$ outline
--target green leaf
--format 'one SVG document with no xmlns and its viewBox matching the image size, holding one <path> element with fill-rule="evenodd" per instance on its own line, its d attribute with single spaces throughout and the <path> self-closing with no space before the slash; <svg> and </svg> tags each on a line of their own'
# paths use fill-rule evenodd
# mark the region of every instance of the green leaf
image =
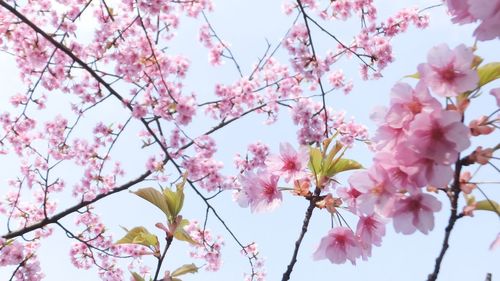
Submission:
<svg viewBox="0 0 500 281">
<path fill-rule="evenodd" d="M 175 193 L 171 189 L 167 188 L 163 190 L 163 192 L 169 211 L 175 219 L 180 212 L 182 208 L 184 199 L 183 187 L 180 188 L 178 187 Z"/>
<path fill-rule="evenodd" d="M 152 234 L 145 228 L 141 226 L 133 228 L 129 232 L 126 228 L 127 233 L 122 239 L 118 240 L 115 244 L 138 244 L 146 246 L 158 246 L 159 243 L 156 235 Z"/>
<path fill-rule="evenodd" d="M 134 279 L 134 281 L 145 281 L 145 279 L 137 273 L 135 272 L 133 272 L 131 273 Z"/>
<path fill-rule="evenodd" d="M 193 264 L 186 264 L 178 268 L 171 273 L 171 276 L 174 277 L 180 276 L 189 273 L 194 273 L 198 272 L 198 267 L 196 267 L 196 265 L 192 263 Z"/>
<path fill-rule="evenodd" d="M 183 228 L 189 224 L 189 220 L 185 219 L 182 219 L 180 223 L 179 222 L 178 227 Z"/>
<path fill-rule="evenodd" d="M 415 73 L 410 75 L 407 75 L 403 77 L 405 78 L 411 78 L 420 79 L 420 76 L 418 72 Z"/>
<path fill-rule="evenodd" d="M 470 206 L 474 204 L 475 202 L 475 197 L 472 195 L 464 194 L 464 195 L 466 202 L 467 206 Z"/>
<path fill-rule="evenodd" d="M 140 189 L 133 193 L 144 199 L 148 201 L 157 207 L 164 212 L 170 222 L 172 219 L 172 215 L 169 209 L 169 207 L 165 198 L 163 194 L 154 188 L 148 187 L 149 188 L 144 188 Z"/>
<path fill-rule="evenodd" d="M 328 171 L 327 172 L 327 176 L 331 177 L 341 172 L 364 168 L 361 164 L 356 161 L 349 159 L 342 158 L 337 161 L 336 162 L 333 166 L 329 167 Z"/>
<path fill-rule="evenodd" d="M 482 57 L 475 55 L 472 61 L 471 69 L 472 67 L 472 69 L 476 69 L 484 60 Z M 472 48 L 475 49 L 475 46 Z"/>
<path fill-rule="evenodd" d="M 485 65 L 479 68 L 478 67 L 477 73 L 478 71 L 479 80 L 478 87 L 480 87 L 486 84 L 499 78 L 500 78 L 500 62 L 494 62 Z"/>
<path fill-rule="evenodd" d="M 500 205 L 496 202 L 492 200 L 482 200 L 476 202 L 476 210 L 480 210 L 491 211 L 496 213 L 500 215 Z"/>
<path fill-rule="evenodd" d="M 181 210 L 183 206 L 185 196 L 184 193 L 184 187 L 187 181 L 187 173 L 186 171 L 183 175 L 181 183 L 176 184 L 176 191 L 178 199 L 176 209 L 177 214 L 180 213 Z"/>
<path fill-rule="evenodd" d="M 7 239 L 4 243 L 5 246 L 8 246 L 12 244 L 15 240 L 16 239 L 9 239 L 8 241 Z"/>
<path fill-rule="evenodd" d="M 174 218 L 178 215 L 175 213 L 175 209 L 174 205 L 176 204 L 176 195 L 173 191 L 168 188 L 165 188 L 163 191 L 164 199 L 167 205 L 168 210 L 172 217 L 173 218 Z"/>
<path fill-rule="evenodd" d="M 184 186 L 187 180 L 187 173 L 183 174 L 182 182 L 176 185 L 176 192 L 174 192 L 170 189 L 166 188 L 163 192 L 169 211 L 173 218 L 177 217 L 177 216 L 180 212 L 182 209 L 184 201 Z"/>
<path fill-rule="evenodd" d="M 310 158 L 309 167 L 311 171 L 315 174 L 316 178 L 321 174 L 321 170 L 323 159 L 322 153 L 321 152 L 319 148 L 310 147 Z"/>
<path fill-rule="evenodd" d="M 337 154 L 344 146 L 339 142 L 337 142 L 335 148 L 331 150 L 327 158 L 324 162 L 323 164 L 323 168 L 325 176 L 330 177 L 334 176 L 335 174 L 335 167 L 337 164 L 342 158 L 345 152 L 345 149 L 335 160 L 334 158 Z"/>
<path fill-rule="evenodd" d="M 194 245 L 199 245 L 199 243 L 194 240 L 190 236 L 184 229 L 183 227 L 179 226 L 178 226 L 175 231 L 174 234 L 174 238 L 176 238 L 178 240 L 187 242 Z"/>
<path fill-rule="evenodd" d="M 343 147 L 343 146 L 340 142 L 336 142 L 335 146 L 329 153 L 325 161 L 324 166 L 327 167 L 331 167 L 329 166 L 333 164 L 332 163 L 334 158 L 337 154 Z"/>
</svg>

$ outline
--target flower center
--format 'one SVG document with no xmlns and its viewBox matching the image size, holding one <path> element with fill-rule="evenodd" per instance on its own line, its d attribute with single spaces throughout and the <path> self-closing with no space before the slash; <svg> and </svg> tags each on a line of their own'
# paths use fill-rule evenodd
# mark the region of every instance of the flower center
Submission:
<svg viewBox="0 0 500 281">
<path fill-rule="evenodd" d="M 442 128 L 436 127 L 431 130 L 431 139 L 435 141 L 441 140 L 443 137 L 443 133 L 441 129 Z"/>
<path fill-rule="evenodd" d="M 416 100 L 412 100 L 414 101 L 408 103 L 407 106 L 407 107 L 413 114 L 417 114 L 421 112 L 422 110 L 422 104 Z"/>
<path fill-rule="evenodd" d="M 265 183 L 263 186 L 263 194 L 268 198 L 269 198 L 273 197 L 276 191 L 276 189 L 273 185 L 269 183 Z"/>
<path fill-rule="evenodd" d="M 290 159 L 285 159 L 283 168 L 282 169 L 286 171 L 293 171 L 297 170 L 297 166 L 295 162 L 296 161 L 294 161 Z"/>
<path fill-rule="evenodd" d="M 421 205 L 419 200 L 410 200 L 410 202 L 408 202 L 408 206 L 407 204 L 408 209 L 414 212 L 416 212 L 420 210 L 422 206 Z"/>
<path fill-rule="evenodd" d="M 460 73 L 453 69 L 453 67 L 449 66 L 448 67 L 439 71 L 439 74 L 440 78 L 448 83 L 451 83 L 456 80 Z"/>
</svg>

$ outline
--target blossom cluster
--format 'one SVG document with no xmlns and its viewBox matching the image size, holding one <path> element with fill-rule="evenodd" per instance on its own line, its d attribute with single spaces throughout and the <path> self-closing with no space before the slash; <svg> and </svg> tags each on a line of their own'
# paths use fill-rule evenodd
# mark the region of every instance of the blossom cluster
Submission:
<svg viewBox="0 0 500 281">
<path fill-rule="evenodd" d="M 298 180 L 306 177 L 306 166 L 308 161 L 309 155 L 307 147 L 301 147 L 298 152 L 288 143 L 284 143 L 280 145 L 280 155 L 271 155 L 266 158 L 265 165 L 262 169 L 257 169 L 257 171 L 249 170 L 239 176 L 239 181 L 242 188 L 235 190 L 234 199 L 241 207 L 250 207 L 252 212 L 258 212 L 269 211 L 279 206 L 282 201 L 282 192 L 278 187 L 280 177 L 284 178 L 286 182 Z"/>
<path fill-rule="evenodd" d="M 17 265 L 19 266 L 12 276 L 12 280 L 20 281 L 29 280 L 39 281 L 45 277 L 41 270 L 40 263 L 35 253 L 38 247 L 38 244 L 33 244 L 25 247 L 24 245 L 17 241 L 10 241 L 0 238 L 0 266 Z"/>
<path fill-rule="evenodd" d="M 478 87 L 478 74 L 473 68 L 473 52 L 461 44 L 452 51 L 445 45 L 439 45 L 429 51 L 428 62 L 418 66 L 420 80 L 414 88 L 407 83 L 398 83 L 391 90 L 390 108 L 378 108 L 373 115 L 379 126 L 373 139 L 374 163 L 368 170 L 354 173 L 349 179 L 350 187 L 338 190 L 343 201 L 347 202 L 350 211 L 361 216 L 355 233 L 347 228 L 334 228 L 322 240 L 314 256 L 316 259 L 327 258 L 332 262 L 339 263 L 350 260 L 353 264 L 358 257 L 365 258 L 370 255 L 371 245 L 380 245 L 380 239 L 386 231 L 382 218 L 391 218 L 397 233 L 409 234 L 419 231 L 425 234 L 434 228 L 434 212 L 441 210 L 441 202 L 433 195 L 425 192 L 424 187 L 430 186 L 444 190 L 452 179 L 454 172 L 451 165 L 458 161 L 459 154 L 470 146 L 470 129 L 462 123 L 462 112 L 456 108 L 443 108 L 438 100 L 430 94 L 429 87 L 436 96 L 454 97 Z"/>
<path fill-rule="evenodd" d="M 356 230 L 341 225 L 332 229 L 321 241 L 313 256 L 317 259 L 328 259 L 334 263 L 343 263 L 348 260 L 354 264 L 359 257 L 365 259 L 371 255 L 372 245 L 380 246 L 387 222 L 392 221 L 396 232 L 411 234 L 418 230 L 426 234 L 434 228 L 434 213 L 441 210 L 441 202 L 433 195 L 425 191 L 426 187 L 433 189 L 445 189 L 453 179 L 452 165 L 459 160 L 460 153 L 469 147 L 471 135 L 489 134 L 495 129 L 486 122 L 486 116 L 472 121 L 469 127 L 463 123 L 463 112 L 467 106 L 442 106 L 437 97 L 454 97 L 478 88 L 479 79 L 472 49 L 461 45 L 452 50 L 443 44 L 429 50 L 428 62 L 418 65 L 418 82 L 415 87 L 401 81 L 392 88 L 389 108 L 377 108 L 372 117 L 379 125 L 371 145 L 374 152 L 374 162 L 369 169 L 351 174 L 348 187 L 337 187 L 328 179 L 314 180 L 318 172 L 312 169 L 310 148 L 304 145 L 296 150 L 288 143 L 281 143 L 279 155 L 256 154 L 258 162 L 243 169 L 238 179 L 241 186 L 236 190 L 234 198 L 241 207 L 250 207 L 252 212 L 268 211 L 277 207 L 283 200 L 283 188 L 279 187 L 280 178 L 293 185 L 293 193 L 307 198 L 313 194 L 309 189 L 312 183 L 322 190 L 322 200 L 316 203 L 317 207 L 326 209 L 333 214 L 339 213 L 338 207 L 343 206 L 359 218 Z M 467 183 L 471 176 L 463 173 L 460 187 L 467 195 L 474 186 Z M 485 152 L 479 148 L 472 156 L 479 164 Z M 338 131 L 342 145 L 348 147 L 353 140 L 342 142 L 343 124 Z M 319 131 L 316 138 L 308 136 L 319 143 L 322 135 Z M 302 111 L 307 110 L 307 102 L 298 107 Z M 325 189 L 328 184 L 337 197 Z M 304 122 L 315 120 L 304 115 Z"/>
<path fill-rule="evenodd" d="M 146 246 L 115 244 L 111 232 L 94 210 L 93 204 L 111 195 L 151 181 L 161 183 L 181 175 L 214 212 L 211 199 L 226 190 L 233 190 L 236 202 L 254 212 L 269 211 L 281 205 L 286 189 L 336 216 L 345 208 L 359 218 L 355 231 L 343 224 L 330 230 L 321 240 L 313 257 L 339 263 L 370 257 L 373 244 L 380 247 L 386 224 L 391 218 L 396 231 L 408 234 L 418 230 L 427 234 L 433 227 L 433 216 L 442 206 L 432 194 L 424 192 L 424 187 L 442 188 L 450 182 L 453 172 L 451 165 L 469 145 L 469 137 L 491 134 L 496 126 L 492 116 L 482 116 L 471 121 L 468 127 L 462 123 L 467 100 L 443 108 L 435 97 L 455 98 L 478 89 L 477 58 L 469 48 L 461 45 L 452 50 L 443 44 L 432 49 L 427 62 L 418 66 L 418 83 L 415 87 L 401 82 L 393 88 L 390 107 L 376 112 L 379 127 L 373 139 L 374 165 L 367 170 L 351 175 L 348 187 L 338 187 L 336 178 L 318 174 L 310 164 L 312 151 L 334 135 L 344 152 L 358 141 L 368 141 L 368 129 L 329 106 L 331 93 L 350 93 L 354 83 L 343 70 L 333 66 L 343 57 L 358 60 L 362 79 L 380 78 L 384 69 L 394 60 L 391 40 L 411 27 L 425 28 L 429 19 L 416 8 L 406 8 L 385 19 L 379 19 L 373 0 L 287 1 L 284 6 L 286 15 L 296 12 L 298 16 L 281 41 L 269 43 L 268 50 L 249 69 L 241 68 L 230 50 L 231 45 L 220 38 L 205 14 L 215 8 L 211 0 L 168 1 L 150 0 L 93 1 L 67 0 L 11 1 L 0 1 L 0 50 L 12 55 L 27 91 L 12 94 L 0 115 L 0 157 L 10 163 L 13 157 L 19 169 L 8 181 L 5 194 L 0 200 L 0 214 L 6 221 L 8 232 L 0 240 L 0 267 L 17 265 L 12 280 L 40 280 L 44 276 L 36 253 L 43 240 L 59 230 L 71 240 L 70 261 L 78 269 L 96 268 L 101 280 L 124 280 L 129 276 L 117 260 L 121 257 L 130 258 L 129 269 L 138 266 L 145 255 L 159 255 Z M 272 154 L 266 144 L 259 142 L 249 145 L 247 156 L 235 156 L 236 176 L 223 175 L 223 163 L 216 158 L 219 147 L 214 133 L 250 114 L 266 116 L 265 124 L 271 125 L 283 115 L 281 108 L 286 108 L 297 131 L 298 148 L 283 142 L 278 155 Z M 215 67 L 231 59 L 237 69 L 238 78 L 231 81 L 215 81 L 211 87 L 197 89 L 185 83 L 195 64 L 187 55 L 172 52 L 181 22 L 187 17 L 200 22 L 198 42 L 208 50 L 210 64 Z M 459 1 L 445 0 L 457 23 L 481 22 L 474 35 L 481 41 L 498 37 L 499 1 Z M 190 257 L 204 259 L 208 271 L 218 271 L 222 264 L 221 251 L 224 241 L 194 221 L 185 230 L 194 242 Z M 252 271 L 245 279 L 264 280 L 266 274 L 255 243 L 242 248 L 243 255 L 253 262 Z M 350 19 L 359 20 L 362 27 L 345 41 L 322 26 Z M 478 147 L 469 157 L 470 162 L 485 165 L 493 156 L 494 149 Z M 469 172 L 460 174 L 460 189 L 468 195 L 476 188 Z M 319 30 L 333 42 L 333 49 L 324 52 L 315 36 Z M 477 204 L 469 199 L 465 214 L 471 215 Z M 152 269 L 141 265 L 139 272 L 145 276 Z M 499 105 L 500 92 L 498 88 L 491 91 Z M 197 121 L 211 123 L 200 132 Z M 135 171 L 134 161 L 144 170 Z"/>
<path fill-rule="evenodd" d="M 190 252 L 191 257 L 199 259 L 203 259 L 206 263 L 205 270 L 210 271 L 218 271 L 222 265 L 222 261 L 221 252 L 222 246 L 224 246 L 224 242 L 221 236 L 213 236 L 210 230 L 201 227 L 197 221 L 192 221 L 184 228 L 189 235 L 197 244 L 192 245 L 192 249 Z"/>
<path fill-rule="evenodd" d="M 105 227 L 98 215 L 92 212 L 92 210 L 88 210 L 77 217 L 75 221 L 75 225 L 80 226 L 84 229 L 77 233 L 72 233 L 67 230 L 67 235 L 79 238 L 73 244 L 69 253 L 71 259 L 71 263 L 77 268 L 84 269 L 89 269 L 96 265 L 99 269 L 99 274 L 102 280 L 111 281 L 124 280 L 124 271 L 117 265 L 117 258 L 122 254 L 129 254 L 131 249 L 115 246 L 111 236 L 105 233 Z M 105 251 L 110 249 L 110 252 Z"/>
<path fill-rule="evenodd" d="M 460 24 L 472 23 L 473 22 L 480 21 L 479 26 L 475 29 L 474 34 L 478 40 L 484 41 L 500 38 L 500 1 L 496 0 L 487 1 L 483 0 L 467 0 L 463 1 L 459 0 L 444 0 L 452 16 L 452 22 Z"/>
<path fill-rule="evenodd" d="M 242 249 L 241 254 L 250 259 L 252 263 L 252 270 L 251 274 L 245 273 L 244 276 L 244 281 L 253 281 L 251 280 L 260 281 L 264 281 L 266 277 L 266 272 L 264 266 L 264 262 L 263 258 L 259 256 L 258 244 L 253 243 L 248 245 Z"/>
</svg>

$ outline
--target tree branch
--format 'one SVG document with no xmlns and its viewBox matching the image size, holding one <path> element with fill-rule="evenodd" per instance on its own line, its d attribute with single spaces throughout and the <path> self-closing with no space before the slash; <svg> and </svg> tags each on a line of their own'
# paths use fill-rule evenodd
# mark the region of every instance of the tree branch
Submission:
<svg viewBox="0 0 500 281">
<path fill-rule="evenodd" d="M 461 190 L 460 187 L 460 175 L 462 167 L 462 162 L 463 160 L 459 158 L 455 164 L 455 168 L 454 181 L 449 196 L 451 207 L 451 211 L 449 219 L 448 224 L 445 229 L 445 234 L 441 250 L 436 260 L 434 270 L 428 277 L 427 281 L 436 281 L 440 270 L 443 259 L 446 252 L 449 247 L 449 241 L 451 233 L 456 222 L 459 218 L 457 212 L 458 202 L 458 198 Z"/>
<path fill-rule="evenodd" d="M 298 239 L 295 243 L 295 246 L 291 261 L 287 267 L 287 270 L 283 273 L 282 281 L 286 281 L 289 280 L 295 264 L 297 261 L 297 257 L 299 249 L 306 232 L 307 232 L 309 223 L 316 205 L 316 199 L 319 195 L 321 191 L 319 188 L 316 188 L 314 195 L 310 200 L 310 202 L 305 214 L 305 216 L 300 234 Z"/>
<path fill-rule="evenodd" d="M 0 237 L 6 239 L 11 239 L 25 234 L 37 229 L 42 228 L 50 224 L 54 223 L 68 215 L 79 210 L 80 209 L 96 202 L 108 196 L 113 194 L 127 189 L 145 180 L 153 172 L 147 171 L 137 178 L 125 184 L 115 188 L 108 193 L 104 194 L 100 194 L 92 200 L 88 201 L 84 201 L 57 214 L 49 218 L 46 218 L 39 222 L 26 227 L 16 231 L 10 232 Z"/>
<path fill-rule="evenodd" d="M 167 235 L 166 240 L 166 244 L 164 250 L 162 254 L 158 259 L 158 262 L 155 274 L 153 280 L 157 280 L 163 261 L 169 248 L 172 243 L 173 239 L 173 236 Z"/>
</svg>

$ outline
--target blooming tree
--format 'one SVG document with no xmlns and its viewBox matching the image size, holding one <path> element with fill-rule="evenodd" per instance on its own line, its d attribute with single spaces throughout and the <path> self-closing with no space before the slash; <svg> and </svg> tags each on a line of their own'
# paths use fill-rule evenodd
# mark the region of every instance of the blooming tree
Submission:
<svg viewBox="0 0 500 281">
<path fill-rule="evenodd" d="M 383 79 L 384 71 L 395 59 L 391 43 L 410 29 L 422 29 L 428 26 L 427 10 L 445 6 L 455 24 L 478 24 L 472 35 L 476 40 L 497 42 L 500 37 L 500 0 L 447 0 L 435 6 L 403 9 L 390 17 L 380 16 L 374 0 L 285 0 L 282 11 L 291 22 L 278 41 L 265 43 L 258 59 L 247 65 L 242 64 L 209 18 L 216 5 L 210 0 L 0 0 L 0 47 L 3 56 L 14 58 L 25 90 L 14 93 L 8 92 L 10 104 L 1 106 L 0 154 L 2 165 L 13 170 L 1 191 L 0 266 L 9 271 L 8 280 L 44 280 L 44 257 L 38 250 L 50 237 L 62 232 L 70 245 L 69 256 L 74 268 L 95 270 L 101 280 L 188 280 L 187 273 L 222 270 L 222 248 L 227 244 L 236 245 L 249 266 L 245 271 L 244 280 L 265 280 L 267 270 L 257 241 L 243 241 L 219 210 L 221 204 L 249 209 L 250 214 L 270 213 L 296 197 L 307 203 L 299 234 L 289 253 L 282 253 L 289 262 L 283 270 L 282 280 L 290 280 L 297 265 L 299 250 L 308 251 L 313 260 L 355 264 L 372 256 L 373 246 L 382 247 L 387 225 L 392 224 L 395 231 L 404 235 L 433 232 L 435 212 L 450 213 L 441 248 L 426 280 L 437 280 L 456 221 L 482 210 L 500 215 L 500 206 L 480 188 L 485 183 L 499 184 L 496 179 L 477 180 L 478 169 L 492 169 L 497 175 L 500 171 L 494 162 L 500 143 L 493 137 L 499 124 L 500 88 L 493 88 L 500 75 L 500 62 L 483 61 L 478 44 L 453 46 L 443 43 L 428 50 L 426 61 L 400 72 L 403 79 L 391 88 L 389 105 L 376 107 L 371 116 L 377 127 L 371 131 L 334 108 L 335 95 L 351 93 L 354 79 L 371 80 Z M 123 225 L 121 230 L 105 221 L 96 206 L 130 190 L 125 196 L 135 199 L 116 206 L 123 212 L 147 202 L 152 224 Z M 190 75 L 198 57 L 189 57 L 175 47 L 186 38 L 202 47 L 213 71 L 229 65 L 233 72 L 212 82 L 211 88 L 200 87 Z M 275 125 L 285 119 L 297 133 L 293 138 L 283 134 L 277 147 L 253 139 L 244 140 L 246 130 Z M 316 249 L 300 249 L 314 213 L 328 214 L 330 229 L 317 238 Z M 248 144 L 247 150 L 234 155 L 234 164 L 220 161 L 225 149 L 216 136 Z M 167 256 L 178 245 L 186 246 L 191 262 L 175 268 Z M 477 116 L 466 115 L 473 104 L 486 99 L 496 104 L 496 110 Z M 331 25 L 339 22 L 358 23 L 356 33 L 340 36 Z M 359 146 L 368 147 L 374 161 L 362 163 L 354 151 Z M 200 198 L 205 212 L 191 218 L 188 204 Z M 359 77 L 350 77 L 339 65 L 359 65 Z M 192 24 L 198 35 L 183 31 L 182 24 Z M 253 115 L 251 129 L 237 125 Z M 213 233 L 212 224 L 221 224 L 225 233 Z M 231 127 L 242 127 L 237 135 L 226 133 Z M 500 242 L 498 238 L 491 243 L 494 249 Z M 257 225 L 246 231 L 261 231 Z M 285 235 L 295 234 L 291 228 Z"/>
</svg>

